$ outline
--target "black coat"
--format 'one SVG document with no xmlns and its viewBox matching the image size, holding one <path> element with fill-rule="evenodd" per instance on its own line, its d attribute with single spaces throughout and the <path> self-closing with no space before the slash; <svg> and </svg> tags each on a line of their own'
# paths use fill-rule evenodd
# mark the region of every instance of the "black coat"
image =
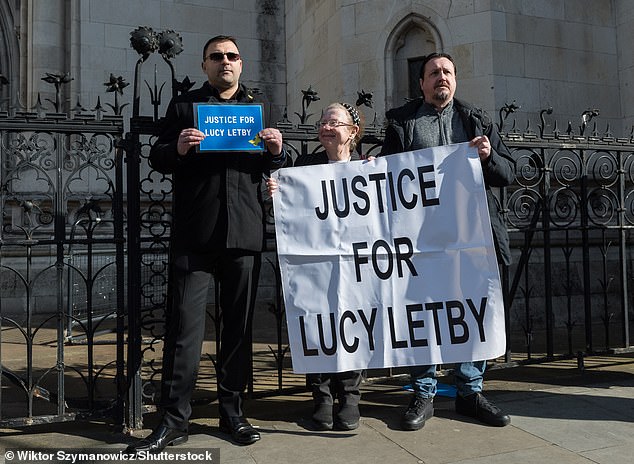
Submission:
<svg viewBox="0 0 634 464">
<path fill-rule="evenodd" d="M 176 148 L 179 134 L 183 129 L 195 127 L 193 107 L 193 102 L 220 102 L 218 92 L 206 82 L 201 87 L 173 99 L 169 105 L 162 123 L 161 134 L 150 150 L 150 166 L 160 173 L 173 174 L 173 213 L 172 246 L 175 254 L 193 254 L 210 252 L 225 249 L 237 249 L 260 252 L 263 244 L 263 216 L 261 185 L 263 173 L 284 166 L 288 157 L 285 152 L 279 157 L 273 157 L 270 153 L 230 152 L 197 153 L 193 148 L 186 156 L 179 156 Z M 250 103 L 258 101 L 242 84 L 234 101 Z"/>
<path fill-rule="evenodd" d="M 325 151 L 321 151 L 317 152 L 309 153 L 299 156 L 295 161 L 294 166 L 308 166 L 315 165 L 328 164 L 329 160 Z"/>
<path fill-rule="evenodd" d="M 497 129 L 488 116 L 482 110 L 469 105 L 455 98 L 453 104 L 460 115 L 467 133 L 470 139 L 480 135 L 485 135 L 489 138 L 492 148 L 491 155 L 487 161 L 482 164 L 488 205 L 495 246 L 499 261 L 507 265 L 511 263 L 511 256 L 508 232 L 503 221 L 501 207 L 498 200 L 492 192 L 490 187 L 503 187 L 512 184 L 515 179 L 515 162 L 510 152 L 499 136 Z M 419 98 L 385 113 L 389 124 L 387 128 L 381 155 L 386 155 L 416 150 L 430 147 L 412 146 L 413 134 L 417 110 L 424 102 L 423 98 Z"/>
</svg>

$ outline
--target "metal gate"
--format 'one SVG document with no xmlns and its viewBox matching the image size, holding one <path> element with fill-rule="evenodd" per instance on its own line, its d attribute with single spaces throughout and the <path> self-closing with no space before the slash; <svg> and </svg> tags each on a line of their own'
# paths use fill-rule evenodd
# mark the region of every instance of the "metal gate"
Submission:
<svg viewBox="0 0 634 464">
<path fill-rule="evenodd" d="M 125 391 L 124 363 L 121 351 L 125 342 L 123 263 L 124 250 L 123 225 L 122 152 L 115 147 L 123 132 L 122 117 L 50 113 L 38 108 L 32 112 L 0 113 L 0 203 L 3 223 L 0 238 L 0 285 L 2 292 L 0 303 L 0 426 L 20 426 L 92 416 L 109 415 L 122 422 L 123 403 L 118 392 Z M 110 303 L 101 313 L 97 313 L 100 280 L 111 269 L 115 270 L 108 296 Z M 81 315 L 67 309 L 71 301 L 71 279 L 75 289 L 83 295 Z M 82 343 L 68 344 L 67 327 L 72 327 Z M 84 266 L 68 260 L 71 251 L 83 254 Z M 106 265 L 99 261 L 103 249 L 113 257 Z"/>
<path fill-rule="evenodd" d="M 511 359 L 512 350 L 523 353 L 515 358 L 524 362 L 531 362 L 558 357 L 586 356 L 601 352 L 632 351 L 631 333 L 634 321 L 630 302 L 633 296 L 630 283 L 634 275 L 632 266 L 634 215 L 634 126 L 628 137 L 616 137 L 608 126 L 601 132 L 597 124 L 587 125 L 599 111 L 585 112 L 581 115 L 582 123 L 577 134 L 569 124 L 566 130 L 559 131 L 557 122 L 545 120 L 552 108 L 541 111 L 541 122 L 536 133 L 529 127 L 524 131 L 515 130 L 516 124 L 504 136 L 517 161 L 517 183 L 503 191 L 502 199 L 516 254 L 515 264 L 507 271 L 507 328 L 508 348 L 507 361 Z"/>
</svg>

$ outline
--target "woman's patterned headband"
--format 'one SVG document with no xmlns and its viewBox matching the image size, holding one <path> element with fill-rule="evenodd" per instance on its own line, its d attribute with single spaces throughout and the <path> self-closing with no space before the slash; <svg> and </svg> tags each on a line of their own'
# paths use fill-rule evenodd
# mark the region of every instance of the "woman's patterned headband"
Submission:
<svg viewBox="0 0 634 464">
<path fill-rule="evenodd" d="M 347 103 L 341 103 L 342 106 L 348 111 L 352 118 L 354 124 L 356 125 L 360 125 L 360 119 L 359 114 L 356 108 L 351 105 Z"/>
</svg>

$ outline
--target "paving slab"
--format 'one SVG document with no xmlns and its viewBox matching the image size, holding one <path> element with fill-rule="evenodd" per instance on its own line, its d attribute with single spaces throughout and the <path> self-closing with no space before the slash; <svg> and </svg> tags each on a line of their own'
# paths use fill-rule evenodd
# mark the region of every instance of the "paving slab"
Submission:
<svg viewBox="0 0 634 464">
<path fill-rule="evenodd" d="M 363 463 L 448 464 L 515 464 L 551 462 L 566 464 L 631 462 L 634 454 L 634 355 L 627 355 L 586 361 L 584 370 L 577 369 L 575 362 L 563 361 L 510 369 L 490 370 L 485 387 L 487 396 L 512 416 L 512 424 L 502 428 L 489 427 L 456 414 L 452 398 L 436 397 L 434 415 L 419 432 L 401 431 L 398 422 L 411 394 L 402 390 L 407 377 L 384 379 L 363 384 L 360 427 L 354 431 L 315 431 L 311 425 L 312 398 L 307 392 L 250 400 L 246 404 L 247 415 L 262 434 L 262 440 L 248 447 L 234 445 L 218 430 L 217 404 L 195 406 L 188 442 L 170 451 L 219 448 L 221 464 L 339 464 Z M 130 443 L 148 434 L 159 418 L 155 413 L 144 416 L 145 428 L 129 436 L 102 422 L 72 422 L 32 426 L 21 429 L 0 429 L 0 449 L 83 448 L 122 450 Z M 2 451 L 0 463 L 6 462 Z M 449 377 L 440 381 L 451 382 Z"/>
</svg>

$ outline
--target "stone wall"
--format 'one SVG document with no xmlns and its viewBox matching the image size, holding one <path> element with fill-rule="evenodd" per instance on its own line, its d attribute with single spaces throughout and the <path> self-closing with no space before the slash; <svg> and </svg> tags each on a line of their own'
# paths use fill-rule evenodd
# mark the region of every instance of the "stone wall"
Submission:
<svg viewBox="0 0 634 464">
<path fill-rule="evenodd" d="M 22 89 L 22 101 L 30 105 L 36 104 L 38 91 L 42 93 L 42 102 L 54 98 L 54 88 L 40 81 L 46 73 L 68 73 L 74 79 L 69 86 L 62 88 L 66 111 L 74 107 L 79 99 L 84 108 L 94 107 L 99 96 L 103 103 L 112 103 L 112 94 L 104 95 L 110 74 L 121 76 L 131 85 L 134 80 L 134 72 L 139 56 L 130 46 L 130 32 L 140 26 L 147 26 L 157 31 L 174 30 L 182 37 L 184 50 L 174 61 L 177 79 L 182 80 L 186 75 L 199 86 L 206 78 L 201 69 L 202 48 L 208 39 L 219 34 L 235 36 L 244 59 L 242 80 L 247 85 L 259 88 L 272 104 L 269 116 L 276 122 L 281 116 L 285 106 L 285 53 L 283 0 L 213 1 L 171 1 L 141 0 L 77 1 L 51 0 L 44 2 L 22 2 L 20 43 L 22 59 L 21 80 L 27 83 Z M 142 77 L 151 87 L 165 85 L 161 100 L 162 116 L 171 95 L 169 68 L 158 54 L 153 54 L 144 65 Z M 151 116 L 149 87 L 142 83 L 142 112 Z M 132 86 L 124 90 L 123 102 L 132 102 Z M 129 115 L 130 107 L 123 114 Z"/>
<path fill-rule="evenodd" d="M 451 53 L 456 59 L 458 70 L 458 95 L 481 106 L 491 113 L 514 100 L 535 124 L 541 109 L 552 107 L 563 121 L 570 121 L 574 128 L 578 128 L 581 113 L 590 108 L 599 108 L 602 120 L 600 130 L 605 131 L 608 123 L 617 136 L 628 134 L 633 123 L 632 56 L 633 5 L 625 0 L 531 1 L 500 0 L 487 2 L 461 1 L 370 0 L 341 2 L 304 0 L 286 3 L 286 31 L 288 43 L 292 43 L 287 52 L 287 97 L 290 109 L 302 106 L 300 90 L 312 85 L 319 93 L 323 103 L 341 99 L 355 101 L 359 90 L 374 92 L 376 110 L 381 118 L 386 108 L 403 103 L 404 63 L 403 49 L 412 59 L 436 49 Z"/>
</svg>

